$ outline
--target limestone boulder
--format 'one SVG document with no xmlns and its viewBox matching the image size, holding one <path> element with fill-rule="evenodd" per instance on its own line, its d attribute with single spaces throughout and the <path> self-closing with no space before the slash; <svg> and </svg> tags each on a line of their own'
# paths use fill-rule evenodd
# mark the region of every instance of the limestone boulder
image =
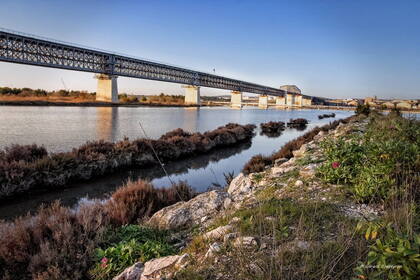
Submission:
<svg viewBox="0 0 420 280">
<path fill-rule="evenodd" d="M 230 196 L 225 191 L 212 191 L 201 194 L 186 202 L 179 202 L 173 205 L 164 208 L 154 214 L 149 221 L 150 224 L 162 229 L 175 229 L 193 225 L 200 223 L 204 216 L 212 216 L 217 212 L 222 209 L 225 201 Z"/>
<path fill-rule="evenodd" d="M 133 265 L 125 269 L 122 273 L 117 276 L 112 279 L 114 280 L 139 280 L 144 270 L 144 264 L 140 262 L 138 262 Z"/>
<path fill-rule="evenodd" d="M 137 279 L 144 280 L 159 280 L 163 278 L 171 278 L 175 272 L 183 268 L 188 262 L 189 257 L 189 254 L 169 256 L 154 259 L 149 261 L 144 264 L 144 270 L 140 278 Z"/>
<path fill-rule="evenodd" d="M 253 184 L 250 178 L 242 173 L 239 174 L 239 175 L 232 180 L 230 184 L 228 189 L 228 193 L 231 197 L 233 201 L 239 201 L 248 196 L 253 192 L 254 188 Z"/>
</svg>

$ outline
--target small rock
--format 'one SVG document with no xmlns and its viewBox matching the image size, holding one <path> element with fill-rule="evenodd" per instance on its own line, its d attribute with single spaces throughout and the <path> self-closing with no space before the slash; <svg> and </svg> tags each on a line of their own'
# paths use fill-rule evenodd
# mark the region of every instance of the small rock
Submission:
<svg viewBox="0 0 420 280">
<path fill-rule="evenodd" d="M 225 245 L 228 244 L 228 243 L 236 238 L 237 238 L 238 234 L 237 232 L 233 233 L 229 233 L 224 236 L 223 241 Z"/>
<path fill-rule="evenodd" d="M 303 181 L 299 180 L 298 180 L 294 183 L 296 184 L 294 185 L 298 187 L 303 185 L 304 184 Z"/>
<path fill-rule="evenodd" d="M 289 166 L 285 167 L 283 165 L 279 167 L 275 167 L 271 168 L 271 172 L 274 176 L 278 176 L 282 174 L 286 173 L 295 169 L 297 167 L 293 166 Z"/>
<path fill-rule="evenodd" d="M 238 217 L 233 217 L 229 223 L 230 224 L 235 224 L 239 222 L 240 222 L 241 219 Z"/>
<path fill-rule="evenodd" d="M 276 218 L 271 216 L 267 216 L 266 218 L 265 216 L 265 220 L 270 221 L 268 222 L 272 222 L 276 220 Z"/>
<path fill-rule="evenodd" d="M 294 157 L 303 157 L 307 150 L 307 145 L 305 144 L 303 144 L 299 149 L 292 152 Z"/>
<path fill-rule="evenodd" d="M 203 223 L 209 219 L 209 217 L 207 216 L 205 216 L 201 218 L 201 223 Z"/>
<path fill-rule="evenodd" d="M 233 227 L 230 225 L 224 225 L 226 226 L 221 226 L 206 233 L 202 236 L 206 239 L 217 239 L 221 238 L 231 230 L 232 230 Z"/>
<path fill-rule="evenodd" d="M 205 258 L 210 258 L 214 257 L 215 253 L 219 252 L 221 249 L 221 244 L 217 242 L 213 243 L 212 243 L 209 248 L 205 255 Z"/>
<path fill-rule="evenodd" d="M 235 247 L 239 247 L 243 246 L 248 247 L 257 246 L 258 244 L 258 242 L 256 238 L 251 236 L 246 236 L 244 237 L 237 237 L 234 242 L 233 244 Z"/>
<path fill-rule="evenodd" d="M 232 199 L 228 197 L 227 197 L 224 202 L 224 204 L 223 204 L 225 209 L 228 209 L 229 207 L 232 203 Z"/>
<path fill-rule="evenodd" d="M 314 177 L 316 173 L 316 169 L 318 165 L 316 164 L 310 164 L 300 169 L 299 174 L 300 176 L 305 177 Z"/>
<path fill-rule="evenodd" d="M 281 165 L 281 164 L 286 162 L 289 160 L 286 158 L 278 158 L 280 159 L 276 159 L 274 163 L 275 166 Z"/>
</svg>

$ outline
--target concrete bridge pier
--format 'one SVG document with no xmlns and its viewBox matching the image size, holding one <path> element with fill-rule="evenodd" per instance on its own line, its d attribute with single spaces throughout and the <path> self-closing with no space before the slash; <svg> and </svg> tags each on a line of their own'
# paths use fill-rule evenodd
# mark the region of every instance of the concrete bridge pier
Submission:
<svg viewBox="0 0 420 280">
<path fill-rule="evenodd" d="M 294 103 L 294 94 L 290 93 L 286 93 L 286 104 L 288 107 L 292 107 Z"/>
<path fill-rule="evenodd" d="M 97 80 L 96 102 L 97 101 L 101 101 L 117 103 L 118 101 L 118 95 L 117 76 L 113 75 L 102 74 L 98 74 L 94 76 Z"/>
<path fill-rule="evenodd" d="M 200 88 L 199 86 L 188 85 L 182 87 L 185 88 L 185 99 L 184 103 L 187 105 L 200 105 Z"/>
<path fill-rule="evenodd" d="M 295 105 L 298 107 L 302 107 L 302 98 L 303 98 L 301 94 L 297 94 L 295 97 Z"/>
<path fill-rule="evenodd" d="M 302 106 L 311 106 L 312 104 L 312 99 L 310 98 L 303 98 L 302 101 Z"/>
<path fill-rule="evenodd" d="M 268 95 L 259 95 L 259 98 L 258 107 L 262 109 L 267 109 L 268 107 Z"/>
<path fill-rule="evenodd" d="M 230 106 L 233 108 L 241 109 L 242 107 L 242 92 L 238 91 L 232 91 L 231 94 L 231 102 Z"/>
<path fill-rule="evenodd" d="M 286 105 L 286 97 L 284 96 L 277 96 L 276 99 L 276 106 L 277 106 L 281 107 Z"/>
</svg>

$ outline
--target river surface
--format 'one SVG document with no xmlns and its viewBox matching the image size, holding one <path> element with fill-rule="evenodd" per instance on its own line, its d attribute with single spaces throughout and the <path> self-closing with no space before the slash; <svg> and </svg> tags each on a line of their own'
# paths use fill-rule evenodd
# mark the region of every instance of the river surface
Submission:
<svg viewBox="0 0 420 280">
<path fill-rule="evenodd" d="M 225 185 L 224 174 L 231 172 L 238 174 L 249 159 L 256 154 L 270 154 L 279 149 L 282 145 L 304 133 L 309 129 L 352 115 L 351 111 L 317 110 L 286 110 L 272 109 L 264 110 L 253 107 L 246 107 L 240 110 L 223 107 L 179 108 L 133 107 L 68 107 L 26 106 L 0 106 L 0 148 L 15 144 L 30 144 L 34 143 L 45 146 L 49 152 L 59 152 L 68 151 L 89 141 L 102 139 L 115 142 L 126 137 L 133 139 L 144 137 L 140 124 L 150 138 L 158 138 L 163 134 L 178 127 L 191 132 L 211 130 L 231 122 L 243 124 L 253 123 L 258 126 L 255 136 L 250 143 L 242 143 L 233 147 L 219 149 L 207 154 L 166 164 L 165 167 L 171 179 L 166 177 L 162 169 L 158 167 L 147 169 L 129 169 L 81 183 L 73 184 L 63 189 L 42 194 L 32 194 L 8 201 L 0 202 L 0 219 L 9 219 L 36 209 L 43 203 L 49 203 L 60 198 L 63 204 L 70 206 L 75 205 L 82 197 L 103 198 L 130 179 L 134 180 L 140 178 L 151 180 L 156 187 L 170 186 L 170 179 L 174 181 L 185 180 L 198 191 L 204 191 L 214 184 Z M 309 124 L 305 130 L 287 129 L 278 137 L 270 137 L 260 134 L 259 124 L 268 121 L 287 121 L 292 118 L 305 118 L 309 120 Z M 337 117 L 319 120 L 318 115 L 335 111 Z"/>
</svg>

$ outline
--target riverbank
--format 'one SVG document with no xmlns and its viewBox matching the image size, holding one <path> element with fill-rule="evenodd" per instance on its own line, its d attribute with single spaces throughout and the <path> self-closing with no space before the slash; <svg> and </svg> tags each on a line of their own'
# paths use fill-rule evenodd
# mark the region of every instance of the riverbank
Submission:
<svg viewBox="0 0 420 280">
<path fill-rule="evenodd" d="M 209 105 L 197 105 L 175 104 L 151 103 L 115 103 L 96 101 L 80 101 L 76 102 L 68 101 L 57 101 L 35 100 L 17 100 L 9 101 L 0 100 L 0 106 L 57 106 L 80 107 L 180 107 L 180 108 L 184 107 L 189 108 L 187 107 L 192 107 L 211 106 Z"/>
<path fill-rule="evenodd" d="M 208 152 L 214 149 L 230 146 L 243 142 L 248 141 L 253 137 L 254 125 L 227 124 L 214 130 L 203 133 L 190 133 L 180 129 L 173 130 L 163 135 L 157 140 L 145 139 L 137 139 L 131 142 L 127 139 L 114 143 L 101 140 L 87 143 L 79 148 L 74 148 L 72 152 L 49 154 L 45 148 L 35 145 L 13 145 L 0 151 L 0 200 L 32 191 L 46 191 L 50 189 L 62 188 L 72 182 L 87 180 L 106 174 L 110 174 L 122 168 L 135 167 L 144 168 Z"/>
<path fill-rule="evenodd" d="M 331 279 L 414 279 L 418 275 L 419 221 L 416 206 L 419 199 L 415 189 L 419 173 L 418 159 L 420 138 L 418 121 L 402 119 L 398 116 L 372 114 L 369 118 L 360 116 L 316 129 L 293 141 L 269 158 L 274 159 L 257 172 L 251 171 L 240 174 L 229 183 L 227 189 L 219 189 L 195 195 L 184 184 L 169 191 L 171 197 L 181 201 L 166 207 L 161 202 L 153 203 L 160 195 L 153 195 L 152 187 L 140 181 L 129 184 L 115 193 L 110 201 L 86 201 L 72 211 L 55 206 L 39 211 L 35 217 L 28 217 L 0 225 L 0 275 L 8 275 L 10 279 L 61 279 L 72 278 L 109 279 L 120 274 L 116 279 L 160 279 L 164 277 L 181 280 L 194 279 Z"/>
</svg>

